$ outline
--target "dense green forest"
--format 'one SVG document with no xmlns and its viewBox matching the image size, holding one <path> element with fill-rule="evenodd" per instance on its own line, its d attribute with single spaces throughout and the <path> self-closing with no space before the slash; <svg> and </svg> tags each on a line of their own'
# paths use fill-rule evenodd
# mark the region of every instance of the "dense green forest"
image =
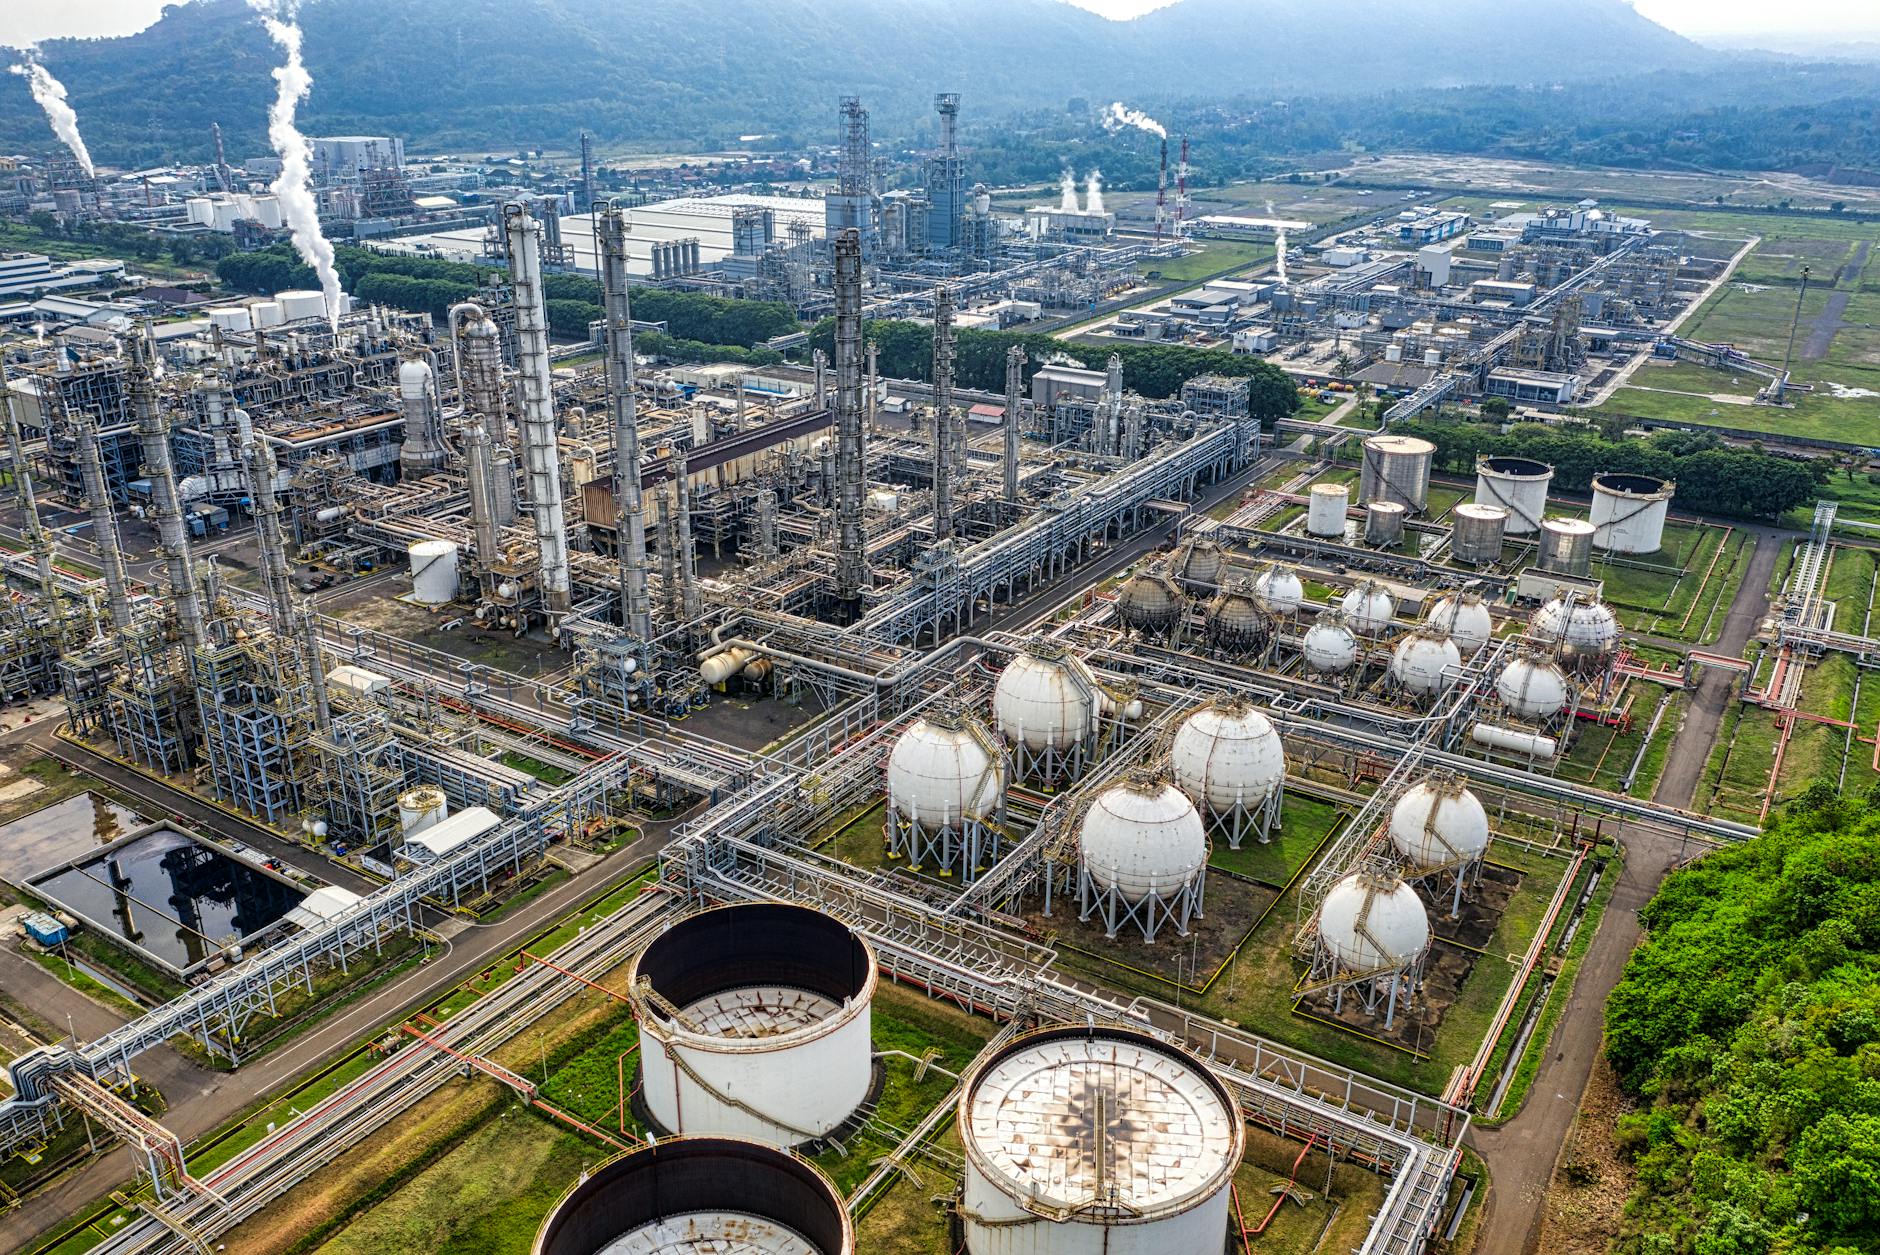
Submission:
<svg viewBox="0 0 1880 1255">
<path fill-rule="evenodd" d="M 1660 432 L 1642 440 L 1591 428 L 1521 423 L 1505 434 L 1497 426 L 1457 421 L 1408 423 L 1392 429 L 1426 438 L 1437 445 L 1437 464 L 1457 473 L 1472 473 L 1478 455 L 1515 455 L 1545 462 L 1555 467 L 1555 490 L 1588 492 L 1593 474 L 1628 471 L 1677 481 L 1677 504 L 1682 509 L 1730 517 L 1774 518 L 1797 506 L 1814 501 L 1830 466 L 1823 460 L 1803 462 L 1774 457 L 1759 450 L 1726 445 L 1714 433 Z"/>
<path fill-rule="evenodd" d="M 1717 852 L 1669 878 L 1641 915 L 1648 939 L 1632 956 L 1606 1010 L 1607 1056 L 1640 1108 L 1621 1119 L 1619 1141 L 1638 1177 L 1615 1249 L 1625 1255 L 1849 1255 L 1880 1250 L 1880 810 L 1879 799 L 1843 800 L 1822 780 L 1769 825 L 1761 838 Z"/>
</svg>

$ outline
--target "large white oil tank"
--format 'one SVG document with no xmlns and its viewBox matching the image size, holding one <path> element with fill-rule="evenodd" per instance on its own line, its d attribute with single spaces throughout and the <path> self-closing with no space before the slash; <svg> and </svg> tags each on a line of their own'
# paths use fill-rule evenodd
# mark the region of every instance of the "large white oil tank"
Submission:
<svg viewBox="0 0 1880 1255">
<path fill-rule="evenodd" d="M 1366 504 L 1365 540 L 1368 545 L 1384 548 L 1396 547 L 1403 541 L 1406 509 L 1394 501 L 1374 501 Z"/>
<path fill-rule="evenodd" d="M 1660 550 L 1669 505 L 1675 491 L 1675 483 L 1644 475 L 1608 473 L 1594 476 L 1591 482 L 1592 498 L 1590 517 L 1595 530 L 1593 543 L 1609 552 L 1621 554 L 1650 554 Z"/>
<path fill-rule="evenodd" d="M 1303 584 L 1298 574 L 1290 568 L 1270 565 L 1256 577 L 1254 587 L 1255 596 L 1268 611 L 1277 616 L 1288 616 L 1297 611 L 1304 600 Z"/>
<path fill-rule="evenodd" d="M 712 1252 L 736 1252 L 742 1255 L 857 1255 L 853 1225 L 835 1184 L 807 1159 L 769 1146 L 736 1138 L 671 1137 L 620 1155 L 587 1170 L 544 1219 L 533 1248 L 534 1255 L 705 1255 Z"/>
<path fill-rule="evenodd" d="M 240 334 L 249 332 L 253 325 L 252 317 L 249 307 L 242 305 L 222 305 L 209 308 L 208 315 L 212 327 L 226 334 Z"/>
<path fill-rule="evenodd" d="M 1543 604 L 1530 619 L 1529 635 L 1542 644 L 1556 646 L 1564 659 L 1575 666 L 1596 665 L 1610 655 L 1618 643 L 1620 628 L 1613 611 L 1601 602 L 1576 599 L 1570 604 L 1565 598 L 1556 597 Z"/>
<path fill-rule="evenodd" d="M 284 320 L 290 322 L 311 318 L 327 318 L 324 293 L 313 290 L 290 290 L 277 293 L 275 299 L 282 309 Z"/>
<path fill-rule="evenodd" d="M 280 229 L 284 224 L 283 210 L 277 197 L 270 195 L 252 197 L 248 207 L 254 218 L 270 229 Z"/>
<path fill-rule="evenodd" d="M 1572 576 L 1585 576 L 1590 572 L 1592 547 L 1595 531 L 1594 525 L 1584 520 L 1568 518 L 1550 518 L 1542 521 L 1535 567 L 1543 571 Z"/>
<path fill-rule="evenodd" d="M 1151 773 L 1137 772 L 1098 795 L 1087 810 L 1079 832 L 1079 852 L 1084 869 L 1099 889 L 1116 891 L 1126 900 L 1135 901 L 1153 894 L 1170 895 L 1193 883 L 1205 868 L 1208 852 L 1206 828 L 1194 804 L 1177 786 Z"/>
<path fill-rule="evenodd" d="M 1570 681 L 1565 672 L 1549 657 L 1525 654 L 1507 662 L 1496 679 L 1496 693 L 1503 705 L 1521 719 L 1539 722 L 1552 718 L 1565 708 L 1570 694 Z"/>
<path fill-rule="evenodd" d="M 212 220 L 210 224 L 212 230 L 222 233 L 233 233 L 236 222 L 244 216 L 239 202 L 232 199 L 217 199 L 211 202 Z"/>
<path fill-rule="evenodd" d="M 1420 512 L 1425 506 L 1435 446 L 1427 440 L 1412 436 L 1384 433 L 1367 437 L 1363 442 L 1363 458 L 1360 485 L 1360 502 L 1392 501 L 1413 512 Z"/>
<path fill-rule="evenodd" d="M 1305 632 L 1301 646 L 1302 655 L 1307 667 L 1322 673 L 1340 673 L 1350 668 L 1358 658 L 1360 647 L 1356 637 L 1339 615 L 1321 619 Z"/>
<path fill-rule="evenodd" d="M 1350 589 L 1341 600 L 1340 604 L 1347 626 L 1360 635 L 1375 635 L 1386 629 L 1394 619 L 1396 604 L 1393 595 L 1377 581 L 1365 581 Z"/>
<path fill-rule="evenodd" d="M 191 224 L 203 226 L 214 226 L 214 203 L 209 197 L 190 197 L 184 201 L 187 220 Z"/>
<path fill-rule="evenodd" d="M 278 301 L 256 301 L 249 306 L 252 326 L 257 328 L 268 329 L 281 325 L 284 316 Z"/>
<path fill-rule="evenodd" d="M 964 1080 L 955 1125 L 965 1164 L 961 1213 L 969 1255 L 1221 1255 L 1227 1243 L 1232 1185 L 1244 1148 L 1244 1125 L 1235 1098 L 1204 1063 L 1151 1036 L 1114 1027 L 1054 1026 L 1020 1038 L 985 1057 Z"/>
<path fill-rule="evenodd" d="M 1476 504 L 1497 506 L 1509 511 L 1504 530 L 1510 535 L 1527 535 L 1538 531 L 1545 516 L 1547 498 L 1554 472 L 1554 467 L 1536 460 L 1512 456 L 1483 457 L 1477 459 L 1477 476 L 1474 499 Z"/>
<path fill-rule="evenodd" d="M 1461 502 L 1452 511 L 1451 553 L 1457 561 L 1477 566 L 1493 565 L 1500 560 L 1509 514 L 1504 507 Z"/>
<path fill-rule="evenodd" d="M 1267 716 L 1241 697 L 1219 698 L 1195 710 L 1181 722 L 1170 742 L 1169 761 L 1173 780 L 1197 805 L 1215 813 L 1255 809 L 1280 789 L 1284 782 L 1286 765 L 1283 741 Z"/>
<path fill-rule="evenodd" d="M 1487 850 L 1490 835 L 1488 816 L 1480 800 L 1458 777 L 1446 775 L 1417 783 L 1403 793 L 1393 808 L 1389 823 L 1390 841 L 1411 868 L 1422 869 L 1447 866 L 1476 859 Z"/>
<path fill-rule="evenodd" d="M 401 831 L 407 838 L 433 826 L 448 816 L 448 800 L 441 788 L 426 785 L 407 790 L 398 797 Z"/>
<path fill-rule="evenodd" d="M 1454 682 L 1461 664 L 1461 654 L 1455 642 L 1447 636 L 1421 628 L 1404 636 L 1395 646 L 1389 669 L 1391 677 L 1403 688 L 1413 693 L 1428 694 L 1440 691 Z"/>
<path fill-rule="evenodd" d="M 899 736 L 890 755 L 887 770 L 888 806 L 906 820 L 932 828 L 955 827 L 968 818 L 985 820 L 998 812 L 1006 785 L 1006 760 L 986 730 L 961 712 L 941 711 L 915 721 Z"/>
<path fill-rule="evenodd" d="M 654 939 L 634 962 L 629 984 L 639 1017 L 643 1096 L 662 1133 L 743 1137 L 777 1146 L 793 1146 L 821 1137 L 846 1124 L 867 1097 L 872 1077 L 871 1006 L 877 979 L 874 953 L 864 938 L 832 916 L 804 907 L 779 903 L 747 903 L 704 911 L 681 920 Z"/>
<path fill-rule="evenodd" d="M 432 539 L 410 543 L 408 553 L 412 582 L 412 600 L 425 605 L 443 605 L 455 599 L 458 586 L 458 547 L 454 541 Z"/>
<path fill-rule="evenodd" d="M 1368 972 L 1411 965 L 1426 952 L 1432 939 L 1427 910 L 1413 888 L 1399 878 L 1358 871 L 1344 877 L 1328 891 L 1318 911 L 1318 934 L 1342 967 L 1350 972 Z"/>
<path fill-rule="evenodd" d="M 1317 483 L 1312 485 L 1308 495 L 1306 530 L 1312 536 L 1342 541 L 1346 533 L 1348 508 L 1350 503 L 1350 488 L 1349 484 Z"/>
<path fill-rule="evenodd" d="M 1094 730 L 1098 713 L 1096 688 L 1085 670 L 1060 646 L 1041 640 L 1027 644 L 1002 671 L 994 689 L 992 704 L 997 730 L 1011 740 L 1034 750 L 1061 749 L 1082 741 Z"/>
<path fill-rule="evenodd" d="M 1425 619 L 1427 627 L 1451 637 L 1464 657 L 1472 656 L 1485 646 L 1492 637 L 1494 628 L 1492 616 L 1487 604 L 1479 595 L 1470 592 L 1447 593 L 1432 606 Z"/>
</svg>

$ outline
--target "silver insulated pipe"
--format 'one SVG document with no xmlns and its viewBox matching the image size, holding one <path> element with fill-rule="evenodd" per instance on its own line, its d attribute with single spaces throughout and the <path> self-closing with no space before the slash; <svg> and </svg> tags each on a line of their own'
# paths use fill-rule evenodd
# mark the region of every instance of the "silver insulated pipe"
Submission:
<svg viewBox="0 0 1880 1255">
<path fill-rule="evenodd" d="M 600 219 L 603 306 L 607 339 L 607 372 L 614 452 L 614 491 L 616 506 L 616 539 L 622 571 L 622 623 L 628 635 L 645 642 L 652 634 L 647 577 L 647 552 L 635 399 L 635 371 L 627 271 L 627 227 L 625 211 L 609 208 Z M 740 387 L 739 402 L 742 407 L 744 393 Z"/>
<path fill-rule="evenodd" d="M 555 617 L 571 608 L 571 578 L 567 531 L 560 482 L 559 449 L 553 403 L 547 324 L 540 254 L 542 226 L 521 204 L 505 205 L 511 280 L 516 304 L 521 392 L 521 424 L 527 493 L 539 552 L 539 569 L 545 608 Z"/>
</svg>

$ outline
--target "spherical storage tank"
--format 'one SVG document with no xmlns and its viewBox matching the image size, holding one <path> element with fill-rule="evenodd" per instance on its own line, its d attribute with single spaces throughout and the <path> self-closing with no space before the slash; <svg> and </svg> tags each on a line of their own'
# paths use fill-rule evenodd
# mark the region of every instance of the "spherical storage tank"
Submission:
<svg viewBox="0 0 1880 1255">
<path fill-rule="evenodd" d="M 1283 740 L 1266 715 L 1242 698 L 1220 698 L 1193 711 L 1178 727 L 1170 742 L 1169 761 L 1174 781 L 1197 805 L 1217 813 L 1256 808 L 1279 789 L 1284 781 L 1286 764 Z"/>
<path fill-rule="evenodd" d="M 1320 538 L 1342 539 L 1345 535 L 1350 497 L 1350 488 L 1348 484 L 1317 483 L 1309 490 L 1306 529 L 1307 533 Z"/>
<path fill-rule="evenodd" d="M 1321 619 L 1305 632 L 1300 649 L 1307 666 L 1316 671 L 1334 673 L 1346 671 L 1355 663 L 1359 653 L 1359 642 L 1350 629 L 1340 620 Z"/>
<path fill-rule="evenodd" d="M 1496 678 L 1496 693 L 1503 706 L 1520 718 L 1536 721 L 1552 718 L 1566 707 L 1570 691 L 1569 680 L 1565 672 L 1551 659 L 1544 656 L 1527 654 L 1511 660 Z"/>
<path fill-rule="evenodd" d="M 1489 838 L 1488 816 L 1479 799 L 1457 777 L 1445 777 L 1418 782 L 1401 796 L 1392 810 L 1389 826 L 1391 842 L 1412 868 L 1432 868 L 1475 859 L 1487 849 Z"/>
<path fill-rule="evenodd" d="M 1232 580 L 1210 599 L 1203 613 L 1208 640 L 1219 647 L 1241 653 L 1255 653 L 1265 648 L 1273 636 L 1272 616 L 1259 599 L 1251 582 L 1244 580 Z"/>
<path fill-rule="evenodd" d="M 1426 617 L 1426 625 L 1433 630 L 1444 634 L 1454 641 L 1463 656 L 1472 656 L 1487 644 L 1492 637 L 1494 625 L 1491 613 L 1483 599 L 1478 594 L 1463 592 L 1446 594 L 1435 603 Z"/>
<path fill-rule="evenodd" d="M 1596 664 L 1609 656 L 1618 642 L 1620 631 L 1616 618 L 1610 608 L 1597 601 L 1575 601 L 1570 604 L 1565 598 L 1557 597 L 1543 604 L 1530 619 L 1530 635 L 1540 643 L 1557 646 L 1563 658 L 1577 665 Z"/>
<path fill-rule="evenodd" d="M 1177 551 L 1172 562 L 1173 573 L 1178 579 L 1211 586 L 1219 580 L 1225 559 L 1219 544 L 1205 539 L 1195 539 L 1187 542 Z"/>
<path fill-rule="evenodd" d="M 1041 640 L 1029 643 L 1004 667 L 995 686 L 992 704 L 998 730 L 1009 739 L 1035 750 L 1060 749 L 1080 742 L 1094 730 L 1097 714 L 1096 687 L 1077 662 L 1060 646 Z"/>
<path fill-rule="evenodd" d="M 1586 576 L 1590 570 L 1592 546 L 1595 530 L 1592 524 L 1583 520 L 1567 518 L 1548 518 L 1542 522 L 1535 565 L 1539 570 L 1574 576 Z"/>
<path fill-rule="evenodd" d="M 1361 502 L 1392 501 L 1411 511 L 1421 511 L 1426 502 L 1431 465 L 1435 449 L 1432 443 L 1419 437 L 1385 433 L 1367 437 L 1363 442 L 1363 458 L 1360 485 Z"/>
<path fill-rule="evenodd" d="M 1439 692 L 1453 683 L 1461 663 L 1461 655 L 1454 641 L 1443 635 L 1420 629 L 1403 637 L 1395 647 L 1389 668 L 1391 677 L 1403 688 L 1418 695 Z"/>
<path fill-rule="evenodd" d="M 411 543 L 408 552 L 412 581 L 412 600 L 425 605 L 443 605 L 455 599 L 458 585 L 458 547 L 454 542 L 443 540 L 426 540 Z"/>
<path fill-rule="evenodd" d="M 1414 889 L 1399 878 L 1359 871 L 1342 878 L 1328 891 L 1318 911 L 1319 936 L 1342 967 L 1355 973 L 1410 965 L 1428 949 L 1431 937 L 1427 911 Z"/>
<path fill-rule="evenodd" d="M 1161 569 L 1150 569 L 1135 572 L 1118 588 L 1115 604 L 1117 616 L 1128 627 L 1147 634 L 1165 635 L 1177 624 L 1183 612 L 1184 595 Z"/>
<path fill-rule="evenodd" d="M 748 903 L 704 911 L 675 923 L 646 947 L 634 962 L 630 984 L 639 1014 L 643 1096 L 649 1112 L 664 1132 L 744 1138 L 789 1147 L 821 1137 L 844 1125 L 868 1096 L 872 1077 L 871 1006 L 876 984 L 875 956 L 866 941 L 838 920 L 809 908 L 777 903 Z"/>
<path fill-rule="evenodd" d="M 1255 595 L 1270 613 L 1282 616 L 1289 615 L 1298 610 L 1304 599 L 1303 583 L 1297 573 L 1288 567 L 1269 566 L 1256 577 L 1254 587 Z"/>
<path fill-rule="evenodd" d="M 1233 1095 L 1207 1067 L 1178 1048 L 1131 1030 L 1077 1026 L 1048 1028 L 1018 1039 L 985 1058 L 964 1080 L 955 1123 L 965 1162 L 961 1213 L 968 1255 L 1222 1255 L 1226 1247 L 1233 1179 L 1244 1148 L 1244 1127 Z"/>
<path fill-rule="evenodd" d="M 1479 457 L 1476 466 L 1477 475 L 1474 504 L 1500 507 L 1507 511 L 1505 530 L 1509 535 L 1527 535 L 1538 531 L 1545 514 L 1547 497 L 1555 469 L 1546 463 L 1522 457 Z"/>
<path fill-rule="evenodd" d="M 1361 635 L 1375 635 L 1389 626 L 1395 615 L 1395 599 L 1389 591 L 1376 581 L 1366 581 L 1350 589 L 1340 601 L 1347 624 L 1353 631 Z"/>
<path fill-rule="evenodd" d="M 1594 477 L 1591 482 L 1592 498 L 1590 517 L 1595 530 L 1593 543 L 1609 552 L 1623 554 L 1647 554 L 1657 552 L 1662 546 L 1662 534 L 1675 486 L 1673 482 L 1642 475 L 1606 473 Z"/>
<path fill-rule="evenodd" d="M 1084 816 L 1079 836 L 1079 850 L 1083 865 L 1099 889 L 1116 891 L 1127 900 L 1135 901 L 1154 893 L 1169 894 L 1194 881 L 1205 866 L 1208 852 L 1205 826 L 1193 802 L 1172 783 L 1149 772 L 1137 772 L 1097 796 Z"/>
<path fill-rule="evenodd" d="M 1509 513 L 1504 507 L 1465 503 L 1455 506 L 1452 515 L 1451 553 L 1457 561 L 1477 566 L 1492 565 L 1500 560 Z"/>
<path fill-rule="evenodd" d="M 702 1255 L 730 1251 L 740 1255 L 855 1255 L 855 1233 L 839 1192 L 822 1172 L 802 1158 L 765 1145 L 734 1138 L 684 1137 L 669 1139 L 620 1155 L 587 1172 L 557 1203 L 543 1223 L 533 1248 L 534 1255 Z"/>
<path fill-rule="evenodd" d="M 900 817 L 930 827 L 953 827 L 966 818 L 985 819 L 997 813 L 1006 787 L 1006 764 L 987 732 L 963 713 L 942 710 L 914 722 L 896 741 L 887 766 L 888 804 Z"/>
</svg>

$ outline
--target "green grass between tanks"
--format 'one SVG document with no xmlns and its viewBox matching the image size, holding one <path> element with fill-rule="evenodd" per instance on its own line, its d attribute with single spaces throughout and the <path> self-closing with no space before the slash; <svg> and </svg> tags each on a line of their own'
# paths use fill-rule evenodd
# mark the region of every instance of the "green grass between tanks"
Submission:
<svg viewBox="0 0 1880 1255">
<path fill-rule="evenodd" d="M 559 766 L 543 762 L 525 754 L 515 751 L 505 751 L 497 756 L 497 762 L 530 775 L 550 786 L 559 786 L 573 778 L 573 773 Z"/>
<path fill-rule="evenodd" d="M 1721 609 L 1726 608 L 1740 586 L 1756 544 L 1756 538 L 1744 530 L 1674 523 L 1666 527 L 1664 548 L 1658 554 L 1643 556 L 1634 563 L 1600 559 L 1594 565 L 1592 574 L 1605 582 L 1604 597 L 1618 612 L 1626 629 L 1696 643 L 1713 639 L 1722 627 Z"/>
<path fill-rule="evenodd" d="M 1264 844 L 1253 838 L 1246 839 L 1239 850 L 1230 849 L 1225 841 L 1216 840 L 1209 859 L 1210 865 L 1253 878 L 1278 888 L 1286 885 L 1342 820 L 1342 812 L 1338 805 L 1289 790 L 1282 802 L 1280 831 Z"/>
<path fill-rule="evenodd" d="M 1773 712 L 1742 704 L 1733 704 L 1726 712 L 1697 790 L 1695 807 L 1703 814 L 1752 824 L 1759 823 L 1779 732 Z"/>
<path fill-rule="evenodd" d="M 1580 725 L 1573 744 L 1561 761 L 1557 773 L 1560 778 L 1616 792 L 1646 736 L 1654 712 L 1665 691 L 1657 685 L 1633 679 L 1628 687 L 1633 699 L 1630 728 L 1622 729 L 1589 723 Z M 1662 771 L 1666 753 L 1680 721 L 1685 702 L 1683 694 L 1672 694 L 1657 734 L 1640 765 L 1640 770 L 1629 795 L 1649 799 Z"/>
</svg>

